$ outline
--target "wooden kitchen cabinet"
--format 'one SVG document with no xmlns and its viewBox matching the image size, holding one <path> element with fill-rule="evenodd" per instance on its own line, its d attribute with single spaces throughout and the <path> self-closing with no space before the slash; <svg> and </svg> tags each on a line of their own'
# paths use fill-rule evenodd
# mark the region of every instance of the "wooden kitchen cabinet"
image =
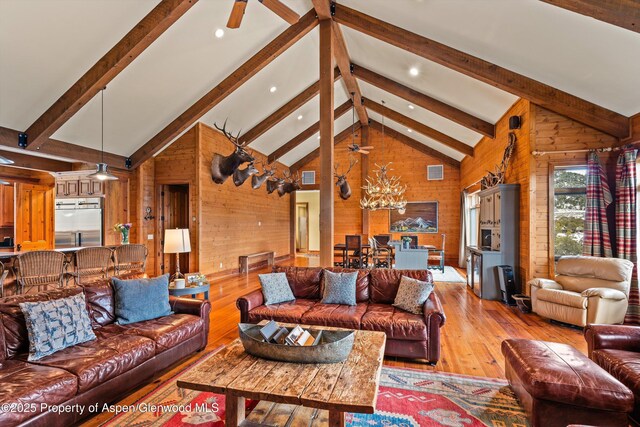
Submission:
<svg viewBox="0 0 640 427">
<path fill-rule="evenodd" d="M 58 178 L 56 182 L 56 198 L 75 197 L 95 197 L 104 195 L 103 190 L 102 182 L 86 178 L 62 179 Z"/>
<path fill-rule="evenodd" d="M 0 227 L 14 227 L 14 185 L 0 185 Z"/>
<path fill-rule="evenodd" d="M 79 180 L 79 196 L 91 196 L 89 197 L 99 196 L 103 194 L 102 187 L 102 182 L 86 178 Z"/>
</svg>

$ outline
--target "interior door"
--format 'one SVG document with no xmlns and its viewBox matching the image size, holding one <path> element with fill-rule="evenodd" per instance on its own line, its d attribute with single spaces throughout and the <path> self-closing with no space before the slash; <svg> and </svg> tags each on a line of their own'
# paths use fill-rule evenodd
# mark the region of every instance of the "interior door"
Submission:
<svg viewBox="0 0 640 427">
<path fill-rule="evenodd" d="M 45 240 L 47 248 L 54 249 L 54 188 L 41 185 L 37 185 L 18 183 L 16 184 L 15 241 L 16 245 L 21 244 L 25 241 L 32 241 Z"/>
<path fill-rule="evenodd" d="M 182 229 L 189 228 L 189 185 L 185 184 L 181 185 L 162 185 L 160 195 L 161 196 L 160 241 L 163 242 L 165 229 L 178 228 Z M 176 254 L 165 254 L 161 248 L 161 261 L 160 266 L 161 274 L 169 273 L 172 274 L 176 271 Z M 183 274 L 189 272 L 190 260 L 189 253 L 179 254 L 180 260 L 180 269 Z"/>
<path fill-rule="evenodd" d="M 308 203 L 300 203 L 296 205 L 297 213 L 296 212 L 297 224 L 296 247 L 299 252 L 308 252 L 309 248 L 309 226 L 308 207 Z"/>
</svg>

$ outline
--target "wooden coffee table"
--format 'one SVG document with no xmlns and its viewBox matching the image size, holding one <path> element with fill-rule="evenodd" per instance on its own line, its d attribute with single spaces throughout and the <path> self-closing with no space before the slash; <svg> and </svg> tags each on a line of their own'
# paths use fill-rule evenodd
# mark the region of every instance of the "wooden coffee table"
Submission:
<svg viewBox="0 0 640 427">
<path fill-rule="evenodd" d="M 177 387 L 226 395 L 226 426 L 259 426 L 267 416 L 278 417 L 278 425 L 312 425 L 298 422 L 305 420 L 325 421 L 321 425 L 345 426 L 344 412 L 373 413 L 375 409 L 386 340 L 384 332 L 356 331 L 353 349 L 345 362 L 331 364 L 303 364 L 272 361 L 248 355 L 238 339 L 177 381 Z M 245 421 L 245 398 L 261 401 Z M 289 424 L 293 419 L 297 422 Z"/>
</svg>

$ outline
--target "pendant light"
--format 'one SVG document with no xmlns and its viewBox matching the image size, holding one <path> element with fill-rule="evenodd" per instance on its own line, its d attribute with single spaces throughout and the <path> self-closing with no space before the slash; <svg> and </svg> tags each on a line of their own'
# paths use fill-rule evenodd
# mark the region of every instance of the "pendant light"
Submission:
<svg viewBox="0 0 640 427">
<path fill-rule="evenodd" d="M 101 89 L 101 162 L 96 164 L 97 170 L 93 173 L 89 175 L 89 178 L 94 179 L 101 181 L 112 180 L 119 180 L 116 176 L 110 173 L 108 169 L 108 165 L 104 161 L 104 91 L 106 88 Z"/>
</svg>

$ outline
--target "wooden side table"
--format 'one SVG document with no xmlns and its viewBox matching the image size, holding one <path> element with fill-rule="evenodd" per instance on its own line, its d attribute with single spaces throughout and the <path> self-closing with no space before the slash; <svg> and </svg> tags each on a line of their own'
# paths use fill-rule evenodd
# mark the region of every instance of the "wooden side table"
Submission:
<svg viewBox="0 0 640 427">
<path fill-rule="evenodd" d="M 209 297 L 210 283 L 206 282 L 202 282 L 193 286 L 185 286 L 185 288 L 176 288 L 170 285 L 169 288 L 169 294 L 173 296 L 178 296 L 191 295 L 192 299 L 196 297 L 196 294 L 203 293 L 204 295 L 204 299 L 208 301 Z"/>
</svg>

